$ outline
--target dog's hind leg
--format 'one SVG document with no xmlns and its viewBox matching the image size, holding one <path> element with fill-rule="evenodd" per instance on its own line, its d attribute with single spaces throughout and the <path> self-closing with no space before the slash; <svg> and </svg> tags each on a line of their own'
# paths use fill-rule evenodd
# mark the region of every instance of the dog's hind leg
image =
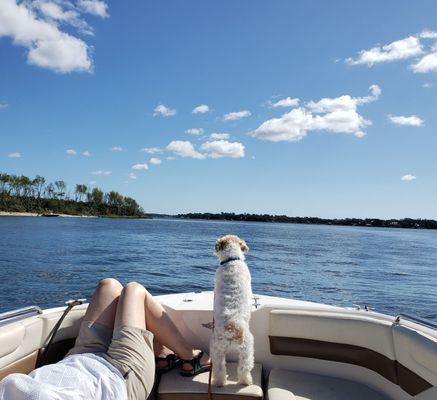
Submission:
<svg viewBox="0 0 437 400">
<path fill-rule="evenodd" d="M 213 335 L 210 345 L 210 355 L 212 363 L 212 385 L 219 387 L 224 386 L 226 383 L 226 348 L 223 342 L 219 340 Z"/>
<path fill-rule="evenodd" d="M 252 333 L 246 328 L 243 335 L 243 340 L 239 348 L 238 371 L 238 379 L 239 383 L 246 385 L 252 385 L 252 377 L 251 372 L 253 368 L 254 364 L 254 341 Z"/>
</svg>

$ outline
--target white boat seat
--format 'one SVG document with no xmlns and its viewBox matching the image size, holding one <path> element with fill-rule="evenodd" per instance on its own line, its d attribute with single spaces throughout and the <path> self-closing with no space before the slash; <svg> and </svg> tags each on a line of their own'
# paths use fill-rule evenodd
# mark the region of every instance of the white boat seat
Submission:
<svg viewBox="0 0 437 400">
<path fill-rule="evenodd" d="M 365 400 L 388 400 L 387 398 L 362 384 L 347 380 L 319 375 L 278 369 L 274 369 L 269 373 L 267 396 L 267 400 Z"/>
<path fill-rule="evenodd" d="M 156 400 L 206 400 L 208 391 L 208 382 L 209 372 L 203 373 L 191 378 L 181 376 L 177 369 L 162 376 L 158 388 L 156 396 Z M 227 384 L 223 387 L 219 388 L 212 386 L 213 400 L 259 400 L 263 399 L 263 391 L 261 386 L 262 374 L 262 368 L 261 364 L 256 363 L 252 372 L 253 384 L 249 386 L 245 386 L 237 383 L 237 363 L 227 363 L 228 377 Z"/>
</svg>

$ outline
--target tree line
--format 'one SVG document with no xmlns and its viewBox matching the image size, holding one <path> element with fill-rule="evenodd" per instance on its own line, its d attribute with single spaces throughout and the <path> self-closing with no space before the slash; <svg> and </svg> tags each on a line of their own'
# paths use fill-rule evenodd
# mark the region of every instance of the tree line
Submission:
<svg viewBox="0 0 437 400">
<path fill-rule="evenodd" d="M 31 212 L 43 214 L 49 213 L 62 214 L 100 216 L 128 216 L 145 217 L 144 211 L 133 198 L 125 197 L 114 190 L 107 193 L 96 187 L 91 188 L 84 184 L 76 184 L 73 191 L 68 191 L 66 182 L 61 180 L 53 182 L 47 182 L 43 176 L 37 175 L 32 179 L 26 176 L 0 173 L 0 211 L 19 212 Z"/>
<path fill-rule="evenodd" d="M 307 224 L 333 225 L 350 226 L 375 227 L 409 228 L 424 229 L 437 229 L 437 221 L 428 219 L 414 219 L 410 218 L 398 219 L 391 219 L 387 220 L 372 218 L 361 219 L 357 218 L 333 219 L 327 219 L 315 217 L 290 217 L 285 215 L 255 214 L 243 213 L 245 214 L 223 213 L 190 213 L 177 215 L 177 218 L 192 219 L 220 220 L 237 221 L 270 222 L 284 223 Z"/>
</svg>

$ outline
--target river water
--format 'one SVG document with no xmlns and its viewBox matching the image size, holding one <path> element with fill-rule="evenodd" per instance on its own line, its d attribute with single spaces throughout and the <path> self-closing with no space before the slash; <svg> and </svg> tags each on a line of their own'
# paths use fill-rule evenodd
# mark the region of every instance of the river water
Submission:
<svg viewBox="0 0 437 400">
<path fill-rule="evenodd" d="M 162 219 L 148 220 L 61 218 L 4 217 L 0 221 L 0 312 L 33 304 L 45 307 L 61 305 L 70 298 L 89 297 L 98 280 L 105 277 L 114 277 L 125 283 L 134 279 L 143 284 L 154 294 L 207 290 L 212 290 L 217 260 L 213 254 L 216 237 L 233 232 L 245 239 L 250 246 L 247 261 L 252 274 L 253 291 L 257 293 L 320 302 L 337 305 L 367 304 L 382 312 L 393 314 L 404 312 L 437 321 L 437 231 L 397 229 L 214 221 L 172 220 Z"/>
</svg>

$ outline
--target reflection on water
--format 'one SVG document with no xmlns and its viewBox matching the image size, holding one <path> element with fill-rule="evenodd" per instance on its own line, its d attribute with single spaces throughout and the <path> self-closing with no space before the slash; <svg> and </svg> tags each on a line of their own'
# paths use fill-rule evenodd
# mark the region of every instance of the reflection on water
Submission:
<svg viewBox="0 0 437 400">
<path fill-rule="evenodd" d="M 437 320 L 437 231 L 342 227 L 285 224 L 164 220 L 132 220 L 45 218 L 12 218 L 0 218 L 0 312 L 31 304 L 37 304 L 43 307 L 58 305 L 73 297 L 89 297 L 98 279 L 110 276 L 125 282 L 132 280 L 140 281 L 154 294 L 209 290 L 213 288 L 213 276 L 217 263 L 213 253 L 215 239 L 222 234 L 233 233 L 245 238 L 251 248 L 247 260 L 252 273 L 254 292 L 341 305 L 368 304 L 380 311 L 389 313 L 408 312 L 426 318 Z"/>
</svg>

